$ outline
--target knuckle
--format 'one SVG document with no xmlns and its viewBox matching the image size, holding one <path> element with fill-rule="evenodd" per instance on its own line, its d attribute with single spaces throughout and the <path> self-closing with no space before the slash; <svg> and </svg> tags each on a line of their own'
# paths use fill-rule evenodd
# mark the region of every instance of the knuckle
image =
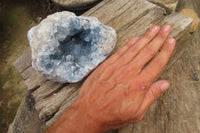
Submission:
<svg viewBox="0 0 200 133">
<path fill-rule="evenodd" d="M 117 72 L 117 73 L 115 77 L 115 81 L 119 83 L 126 77 L 127 73 L 125 71 L 124 67 L 120 68 Z"/>
<path fill-rule="evenodd" d="M 131 59 L 128 53 L 127 54 L 126 56 L 122 56 L 120 60 L 119 61 L 122 66 L 124 65 L 131 60 Z"/>
<path fill-rule="evenodd" d="M 135 87 L 137 84 L 137 87 L 141 90 L 145 91 L 149 88 L 148 87 L 146 80 L 142 78 L 138 78 L 134 83 L 133 81 L 132 87 L 136 88 Z"/>
<path fill-rule="evenodd" d="M 154 91 L 154 89 L 150 89 L 148 95 L 149 93 L 150 98 L 154 101 L 158 99 L 159 98 Z"/>
<path fill-rule="evenodd" d="M 127 64 L 126 72 L 129 73 L 133 73 L 137 71 L 138 70 L 138 66 L 137 62 L 134 62 L 130 63 L 128 66 Z"/>
<path fill-rule="evenodd" d="M 128 75 L 133 75 L 137 73 L 138 71 L 138 66 L 136 64 L 133 63 L 125 65 L 118 69 L 119 70 L 115 72 L 117 73 L 115 78 L 117 82 L 120 82 L 124 80 L 125 78 L 126 80 L 126 77 L 130 76 Z"/>
<path fill-rule="evenodd" d="M 155 59 L 152 61 L 154 65 L 158 66 L 162 68 L 164 68 L 166 63 L 164 63 L 164 61 L 158 58 L 159 59 Z"/>
<path fill-rule="evenodd" d="M 150 45 L 149 45 L 145 47 L 147 48 L 146 49 L 145 53 L 149 53 L 152 57 L 153 56 L 157 53 L 154 48 Z"/>
<path fill-rule="evenodd" d="M 159 34 L 158 34 L 156 38 L 161 41 L 166 39 L 167 35 L 164 31 L 161 30 Z"/>
<path fill-rule="evenodd" d="M 155 35 L 153 32 L 150 31 L 146 32 L 147 33 L 143 36 L 149 40 L 151 40 Z"/>
<path fill-rule="evenodd" d="M 119 56 L 120 56 L 129 48 L 128 43 L 124 45 L 115 53 L 115 54 Z"/>
<path fill-rule="evenodd" d="M 170 46 L 172 45 L 168 45 L 168 42 L 164 44 L 164 48 L 163 51 L 167 53 L 168 56 L 170 56 L 170 55 L 174 49 L 175 48 Z"/>
<path fill-rule="evenodd" d="M 121 71 L 121 73 L 128 75 L 129 74 L 133 74 L 137 71 L 138 67 L 136 63 L 134 62 L 131 63 L 126 65 L 125 65 Z"/>
<path fill-rule="evenodd" d="M 152 75 L 150 76 L 155 77 L 155 72 L 150 70 L 146 71 L 147 76 L 148 75 Z"/>
<path fill-rule="evenodd" d="M 128 47 L 129 46 L 125 45 L 121 48 L 111 56 L 108 60 L 108 64 L 110 65 L 114 63 L 122 56 L 123 56 L 123 55 L 128 48 Z"/>
<path fill-rule="evenodd" d="M 139 45 L 135 45 L 129 48 L 131 49 L 129 50 L 134 51 L 139 51 L 140 49 Z M 132 53 L 133 53 L 133 52 L 132 51 Z"/>
</svg>

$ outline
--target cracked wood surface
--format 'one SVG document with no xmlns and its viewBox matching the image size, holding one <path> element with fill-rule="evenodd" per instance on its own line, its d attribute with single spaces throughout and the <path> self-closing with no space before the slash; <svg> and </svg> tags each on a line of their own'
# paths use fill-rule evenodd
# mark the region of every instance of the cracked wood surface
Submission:
<svg viewBox="0 0 200 133">
<path fill-rule="evenodd" d="M 172 87 L 176 87 L 180 85 L 181 78 L 177 78 L 177 75 L 174 76 L 173 74 L 178 72 L 183 73 L 180 69 L 170 69 L 174 68 L 174 64 L 177 64 L 178 60 L 181 56 L 185 47 L 188 47 L 188 43 L 181 43 L 189 38 L 188 30 L 192 21 L 191 19 L 183 16 L 177 13 L 174 13 L 170 15 L 166 15 L 166 13 L 164 9 L 149 2 L 145 0 L 105 0 L 100 3 L 95 7 L 88 11 L 83 15 L 88 16 L 95 16 L 103 23 L 113 27 L 117 32 L 118 36 L 118 40 L 117 45 L 113 53 L 124 44 L 128 40 L 135 35 L 141 36 L 148 28 L 155 24 L 164 25 L 162 24 L 168 23 L 172 25 L 173 29 L 171 36 L 175 37 L 178 41 L 176 49 L 165 71 L 161 74 L 159 78 L 171 79 Z M 34 70 L 31 66 L 31 57 L 30 52 L 20 57 L 14 64 L 24 79 L 28 90 L 30 90 L 33 97 L 35 101 L 35 108 L 38 110 L 40 119 L 46 122 L 48 126 L 54 122 L 62 113 L 62 112 L 68 108 L 75 99 L 78 93 L 78 89 L 79 89 L 83 81 L 79 83 L 71 84 L 60 84 L 46 80 L 43 76 Z M 167 123 L 171 117 L 170 110 L 165 104 L 168 98 L 168 97 L 163 96 L 157 103 L 153 105 L 147 115 L 144 121 L 134 126 L 132 125 L 123 128 L 118 131 L 121 133 L 132 133 L 132 131 L 137 132 L 135 133 L 149 132 L 149 128 L 154 127 L 156 132 L 162 132 L 169 128 L 169 131 L 171 131 L 171 125 Z M 169 90 L 171 97 L 177 94 L 172 95 Z M 175 109 L 174 112 L 178 113 Z M 167 108 L 168 111 L 164 110 Z M 175 93 L 179 91 L 175 91 Z M 147 126 L 145 125 L 150 124 Z"/>
</svg>

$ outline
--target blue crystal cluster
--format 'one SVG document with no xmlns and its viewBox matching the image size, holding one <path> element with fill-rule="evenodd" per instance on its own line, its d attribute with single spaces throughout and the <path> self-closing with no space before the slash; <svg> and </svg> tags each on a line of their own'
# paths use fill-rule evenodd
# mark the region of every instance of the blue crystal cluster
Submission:
<svg viewBox="0 0 200 133">
<path fill-rule="evenodd" d="M 33 27 L 28 33 L 28 37 L 30 44 L 32 52 L 32 57 L 33 61 L 32 63 L 34 68 L 45 76 L 50 80 L 59 82 L 63 83 L 68 82 L 72 83 L 77 82 L 81 80 L 86 76 L 96 67 L 104 60 L 109 56 L 115 45 L 116 41 L 116 35 L 114 30 L 110 27 L 104 25 L 99 22 L 96 18 L 86 17 L 76 17 L 73 13 L 66 12 L 67 16 L 63 11 L 61 14 L 57 13 L 52 15 L 42 22 L 37 26 Z"/>
</svg>

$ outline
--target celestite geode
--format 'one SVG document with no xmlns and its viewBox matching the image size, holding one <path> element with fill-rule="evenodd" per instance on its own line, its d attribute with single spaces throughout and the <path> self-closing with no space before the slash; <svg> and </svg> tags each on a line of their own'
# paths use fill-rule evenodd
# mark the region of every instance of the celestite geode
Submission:
<svg viewBox="0 0 200 133">
<path fill-rule="evenodd" d="M 30 44 L 32 55 L 32 67 L 42 74 L 48 79 L 54 81 L 62 83 L 70 82 L 71 83 L 80 81 L 99 65 L 102 61 L 106 59 L 112 51 L 115 45 L 116 41 L 116 35 L 115 30 L 110 27 L 104 25 L 99 22 L 97 18 L 91 17 L 87 17 L 81 16 L 77 17 L 74 13 L 64 11 L 50 15 L 39 24 L 28 31 L 28 39 Z"/>
</svg>

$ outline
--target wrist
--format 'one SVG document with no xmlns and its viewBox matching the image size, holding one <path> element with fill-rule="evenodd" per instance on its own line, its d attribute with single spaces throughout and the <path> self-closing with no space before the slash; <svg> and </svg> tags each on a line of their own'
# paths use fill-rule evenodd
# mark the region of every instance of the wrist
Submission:
<svg viewBox="0 0 200 133">
<path fill-rule="evenodd" d="M 86 133 L 101 133 L 101 124 L 93 119 L 92 116 L 91 117 L 83 107 L 82 109 L 79 105 L 81 104 L 73 104 L 70 108 L 66 110 L 63 114 L 48 130 L 52 132 L 45 132 L 48 133 L 81 133 L 79 132 Z"/>
<path fill-rule="evenodd" d="M 80 133 L 80 131 L 84 133 L 100 133 L 101 131 L 101 125 L 90 116 L 87 114 L 87 110 L 83 111 L 85 110 L 79 109 L 79 107 L 73 106 L 68 110 L 65 114 L 64 112 L 65 119 L 66 117 L 66 122 L 64 123 L 72 124 L 68 126 L 71 127 L 76 126 L 72 129 L 75 129 L 74 132 L 75 133 L 77 129 L 78 129 L 77 133 Z"/>
</svg>

